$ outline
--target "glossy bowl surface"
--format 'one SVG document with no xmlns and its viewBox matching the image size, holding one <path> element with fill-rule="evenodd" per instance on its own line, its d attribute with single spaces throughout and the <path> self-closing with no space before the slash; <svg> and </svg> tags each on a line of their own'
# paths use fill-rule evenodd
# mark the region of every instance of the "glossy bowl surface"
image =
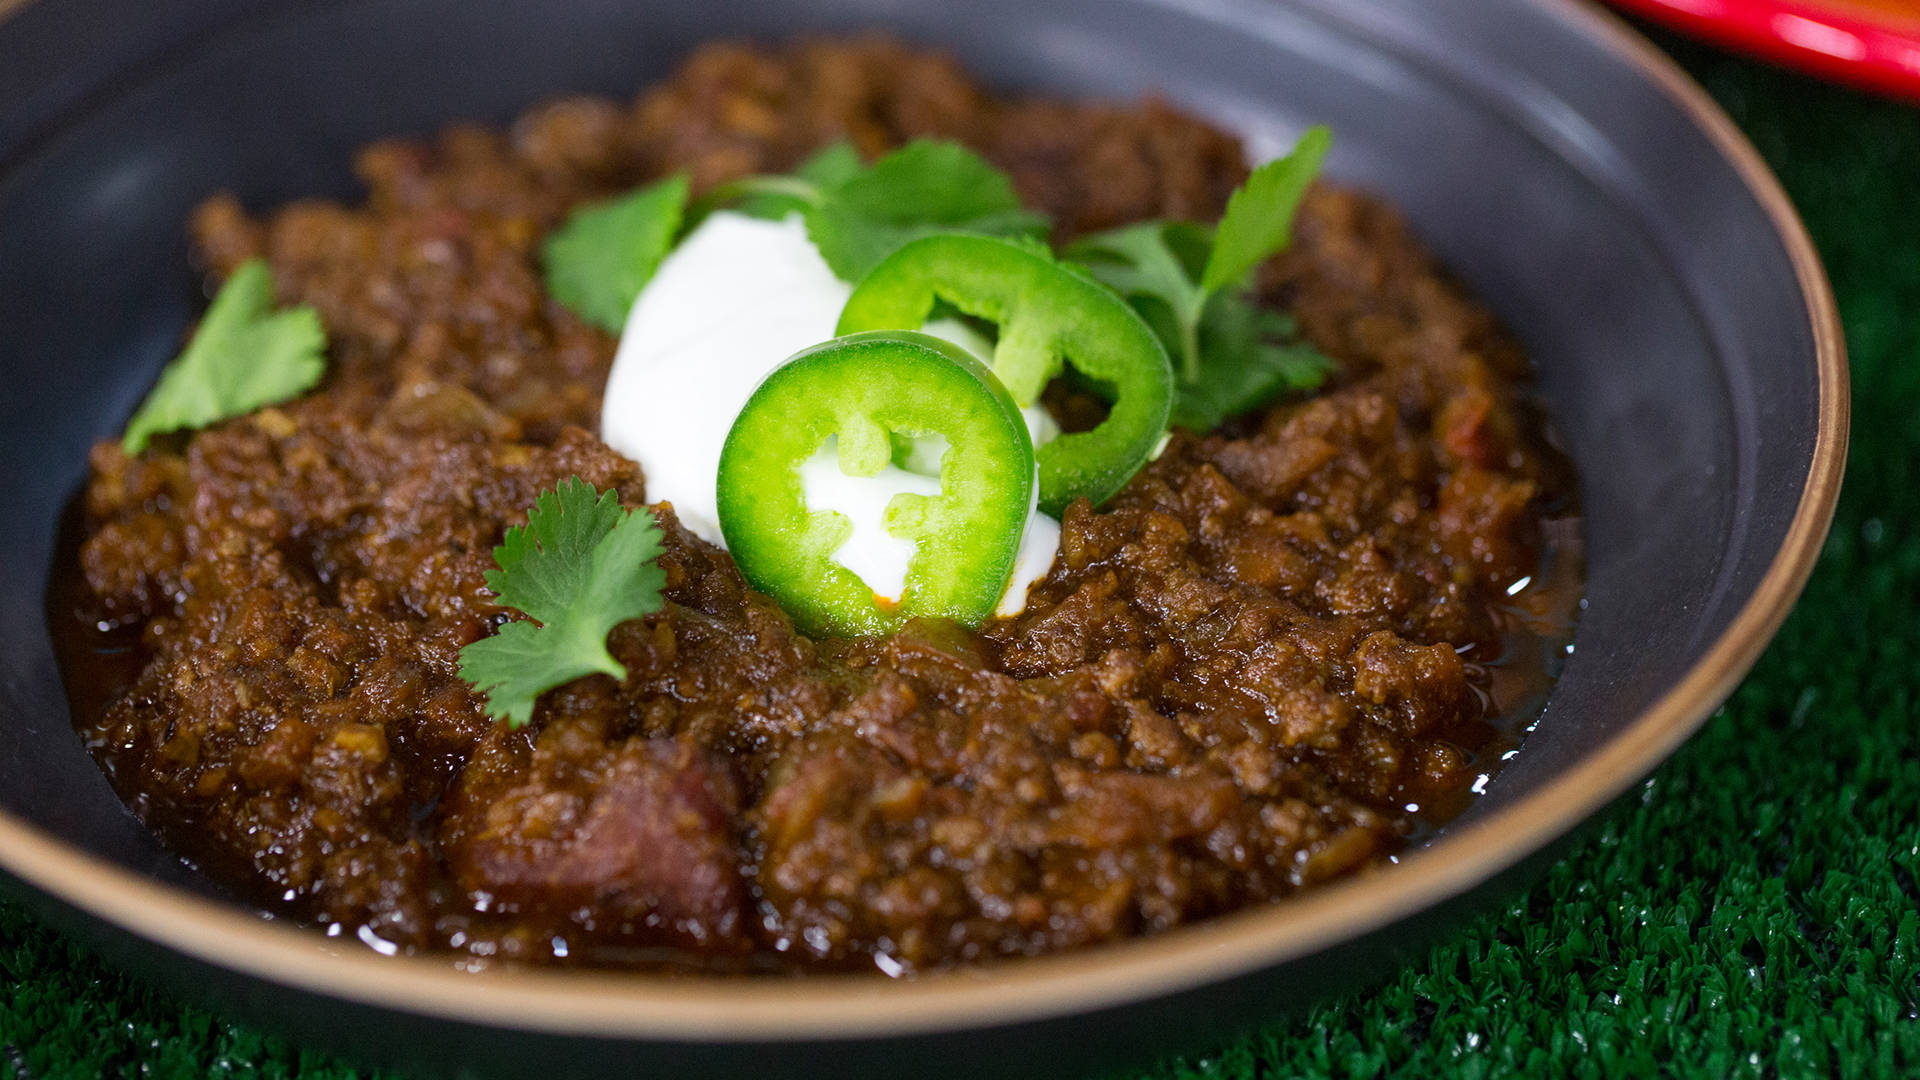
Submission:
<svg viewBox="0 0 1920 1080">
<path fill-rule="evenodd" d="M 502 1073 L 600 1073 L 612 1063 L 682 1076 L 785 1071 L 819 1074 L 1061 1074 L 1201 1041 L 1384 973 L 1459 918 L 1504 899 L 1572 832 L 1649 772 L 1705 720 L 1757 657 L 1800 590 L 1828 526 L 1844 457 L 1847 393 L 1841 342 L 1823 272 L 1784 195 L 1728 120 L 1666 60 L 1608 16 L 1569 0 L 861 0 L 534 4 L 502 0 L 200 0 L 39 0 L 0 23 L 0 329 L 0 492 L 12 525 L 0 535 L 0 651 L 0 871 L 50 915 L 164 983 L 299 1036 L 371 1055 Z M 1476 807 L 1397 865 L 1289 902 L 1116 947 L 913 980 L 700 981 L 608 973 L 460 972 L 443 958 L 388 958 L 252 915 L 165 854 L 119 804 L 71 730 L 40 602 L 62 505 L 81 481 L 88 444 L 118 429 L 199 306 L 182 224 L 196 200 L 228 188 L 256 208 L 307 195 L 352 197 L 351 151 L 374 136 L 430 132 L 453 120 L 503 121 L 539 99 L 582 90 L 629 96 L 705 39 L 877 27 L 947 48 L 1000 86 L 1126 98 L 1154 89 L 1244 134 L 1261 155 L 1322 120 L 1339 132 L 1330 172 L 1386 194 L 1529 346 L 1558 429 L 1582 473 L 1590 597 L 1568 666 L 1537 729 Z"/>
</svg>

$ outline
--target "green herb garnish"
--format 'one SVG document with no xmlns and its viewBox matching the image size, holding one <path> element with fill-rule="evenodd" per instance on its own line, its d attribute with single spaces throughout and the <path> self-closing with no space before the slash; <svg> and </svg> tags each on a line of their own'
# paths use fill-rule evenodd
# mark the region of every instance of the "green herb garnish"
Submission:
<svg viewBox="0 0 1920 1080">
<path fill-rule="evenodd" d="M 171 362 L 127 426 L 122 444 L 127 454 L 141 453 L 154 435 L 181 429 L 197 429 L 296 397 L 313 387 L 325 372 L 325 335 L 316 311 L 304 305 L 273 312 L 274 282 L 265 261 L 255 258 L 242 264 L 227 278 L 183 352 Z"/>
<path fill-rule="evenodd" d="M 1310 128 L 1290 154 L 1260 166 L 1230 198 L 1220 222 L 1212 229 L 1189 222 L 1148 221 L 1083 238 L 1067 251 L 1103 282 L 1126 296 L 1161 337 L 1180 377 L 1171 422 L 1195 431 L 1209 431 L 1227 418 L 1256 408 L 1283 392 L 1313 389 L 1337 367 L 1333 361 L 1298 339 L 1292 319 L 1260 309 L 1249 296 L 1251 274 L 1260 264 L 1290 245 L 1292 222 L 1302 196 L 1319 171 L 1332 139 L 1327 127 Z"/>
<path fill-rule="evenodd" d="M 1201 371 L 1200 322 L 1213 292 L 1199 283 L 1213 236 L 1203 227 L 1183 222 L 1150 221 L 1094 234 L 1075 243 L 1066 254 L 1081 261 L 1095 278 L 1122 294 L 1160 334 L 1182 381 L 1198 378 Z"/>
<path fill-rule="evenodd" d="M 1255 170 L 1231 196 L 1215 232 L 1213 246 L 1202 277 L 1202 287 L 1217 291 L 1240 283 L 1265 260 L 1285 249 L 1291 242 L 1291 225 L 1303 195 L 1319 172 L 1331 144 L 1331 131 L 1323 125 L 1308 129 L 1288 156 L 1268 162 Z"/>
<path fill-rule="evenodd" d="M 488 713 L 516 728 L 530 723 L 538 695 L 588 674 L 603 673 L 624 681 L 627 671 L 606 649 L 606 637 L 617 624 L 660 610 L 665 573 L 658 564 L 662 534 L 650 512 L 625 510 L 612 490 L 601 494 L 576 475 L 538 497 L 525 525 L 509 528 L 493 554 L 499 568 L 484 575 L 498 605 L 513 608 L 540 622 L 513 621 L 461 650 L 459 674 L 487 699 Z"/>
<path fill-rule="evenodd" d="M 1207 306 L 1200 328 L 1200 351 L 1205 360 L 1197 379 L 1178 382 L 1169 423 L 1199 433 L 1211 431 L 1233 416 L 1244 414 L 1287 392 L 1300 393 L 1318 388 L 1338 367 L 1336 362 L 1299 338 L 1293 317 L 1261 307 L 1240 296 L 1221 296 Z"/>
<path fill-rule="evenodd" d="M 677 175 L 616 198 L 576 210 L 546 241 L 543 248 L 547 292 L 586 321 L 617 335 L 623 328 L 632 305 L 678 237 L 689 197 L 689 181 L 685 175 Z"/>
<path fill-rule="evenodd" d="M 544 245 L 548 293 L 585 320 L 614 334 L 621 331 L 634 301 L 683 232 L 718 206 L 739 202 L 742 211 L 768 219 L 803 213 L 811 240 L 837 276 L 852 283 L 906 242 L 934 232 L 955 230 L 1001 235 L 1031 235 L 1045 232 L 1047 219 L 1022 207 L 1007 177 L 968 149 L 947 141 L 917 140 L 867 166 L 849 143 L 836 143 L 810 157 L 790 176 L 750 176 L 719 186 L 688 209 L 688 181 L 682 174 L 573 213 Z"/>
<path fill-rule="evenodd" d="M 953 142 L 918 139 L 864 167 L 850 144 L 835 144 L 813 156 L 792 175 L 747 177 L 720 187 L 702 199 L 694 215 L 743 199 L 742 209 L 760 216 L 777 217 L 802 212 L 811 239 L 837 277 L 854 283 L 905 243 L 938 232 L 960 231 L 1005 236 L 1030 236 L 1045 233 L 1048 219 L 1023 207 L 1007 176 L 973 152 Z"/>
<path fill-rule="evenodd" d="M 801 163 L 790 176 L 751 176 L 735 183 L 746 189 L 756 189 L 762 193 L 745 198 L 737 208 L 752 216 L 773 220 L 781 219 L 793 213 L 802 213 L 821 200 L 821 192 L 838 187 L 864 172 L 867 167 L 853 144 L 844 141 L 830 144 Z M 703 206 L 715 205 L 715 197 L 711 195 L 701 201 Z M 715 192 L 724 199 L 728 185 L 724 185 Z"/>
</svg>

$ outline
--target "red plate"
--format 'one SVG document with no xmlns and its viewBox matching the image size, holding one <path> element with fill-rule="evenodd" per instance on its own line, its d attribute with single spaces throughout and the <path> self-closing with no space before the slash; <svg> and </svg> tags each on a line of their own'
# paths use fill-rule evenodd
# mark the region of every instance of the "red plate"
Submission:
<svg viewBox="0 0 1920 1080">
<path fill-rule="evenodd" d="M 1920 101 L 1920 0 L 1612 0 L 1617 6 L 1662 21 L 1703 37 L 1844 82 Z"/>
</svg>

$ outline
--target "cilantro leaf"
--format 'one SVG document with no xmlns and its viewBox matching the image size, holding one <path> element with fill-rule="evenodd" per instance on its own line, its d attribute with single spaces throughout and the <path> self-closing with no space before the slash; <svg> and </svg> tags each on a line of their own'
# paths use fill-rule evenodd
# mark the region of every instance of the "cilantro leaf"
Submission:
<svg viewBox="0 0 1920 1080">
<path fill-rule="evenodd" d="M 834 143 L 803 162 L 791 176 L 747 176 L 715 187 L 697 200 L 688 218 L 696 222 L 721 205 L 736 204 L 749 215 L 777 219 L 797 212 L 803 214 L 810 239 L 838 278 L 854 283 L 898 248 L 915 239 L 937 232 L 961 231 L 1011 237 L 1041 237 L 1049 226 L 1048 218 L 1023 208 L 1009 178 L 970 150 L 951 142 L 920 138 L 866 166 L 850 143 Z"/>
<path fill-rule="evenodd" d="M 1223 294 L 1209 303 L 1200 328 L 1201 348 L 1208 361 L 1197 378 L 1178 385 L 1170 423 L 1198 433 L 1213 430 L 1230 417 L 1250 411 L 1283 393 L 1310 390 L 1321 384 L 1337 367 L 1334 361 L 1297 338 L 1297 328 L 1289 316 L 1263 308 L 1240 294 Z"/>
<path fill-rule="evenodd" d="M 547 292 L 583 319 L 612 333 L 621 332 L 632 304 L 677 239 L 690 194 L 689 179 L 682 173 L 610 200 L 576 210 L 543 244 Z"/>
<path fill-rule="evenodd" d="M 824 188 L 836 187 L 857 177 L 867 168 L 858 151 L 851 142 L 841 140 L 826 146 L 809 157 L 796 168 L 794 175 Z"/>
<path fill-rule="evenodd" d="M 313 387 L 325 372 L 325 335 L 316 311 L 304 305 L 273 312 L 274 282 L 265 261 L 255 258 L 242 264 L 226 280 L 182 353 L 168 365 L 127 426 L 121 445 L 129 455 L 141 452 L 155 434 L 182 429 L 196 429 L 295 397 Z"/>
<path fill-rule="evenodd" d="M 837 276 L 854 283 L 899 247 L 922 236 L 941 231 L 964 231 L 1013 236 L 1045 232 L 1047 219 L 1023 208 L 1007 176 L 965 147 L 946 141 L 915 140 L 839 183 L 822 188 L 820 201 L 806 211 L 809 236 Z"/>
<path fill-rule="evenodd" d="M 612 490 L 601 494 L 576 475 L 538 497 L 525 525 L 509 528 L 493 555 L 499 568 L 484 575 L 499 605 L 517 609 L 540 623 L 516 621 L 461 649 L 459 675 L 487 698 L 489 713 L 516 728 L 530 723 L 539 694 L 595 672 L 624 680 L 627 670 L 606 650 L 606 636 L 618 624 L 660 610 L 665 574 L 658 564 L 662 533 L 650 513 L 625 510 Z"/>
<path fill-rule="evenodd" d="M 790 177 L 748 177 L 738 182 L 740 190 L 734 194 L 747 196 L 738 208 L 749 216 L 778 220 L 792 213 L 802 213 L 822 200 L 823 192 L 847 182 L 867 168 L 855 147 L 850 142 L 840 141 L 826 146 L 798 165 Z M 726 185 L 719 191 L 724 194 Z"/>
<path fill-rule="evenodd" d="M 1259 308 L 1246 293 L 1245 281 L 1262 262 L 1290 245 L 1292 223 L 1302 196 L 1323 163 L 1332 138 L 1327 128 L 1317 126 L 1306 133 L 1290 155 L 1258 167 L 1230 198 L 1220 223 L 1212 229 L 1190 222 L 1148 221 L 1084 237 L 1067 250 L 1067 257 L 1081 260 L 1096 278 L 1124 296 L 1162 339 L 1179 372 L 1171 423 L 1199 432 L 1211 430 L 1227 418 L 1256 408 L 1283 392 L 1313 389 L 1337 367 L 1333 361 L 1299 340 L 1290 319 Z"/>
<path fill-rule="evenodd" d="M 1201 286 L 1211 292 L 1242 282 L 1259 264 L 1290 245 L 1292 221 L 1305 191 L 1318 173 L 1331 144 L 1331 131 L 1323 125 L 1308 129 L 1290 154 L 1257 167 L 1231 196 L 1216 231 L 1214 244 L 1201 277 Z"/>
<path fill-rule="evenodd" d="M 1211 292 L 1195 281 L 1193 272 L 1175 249 L 1174 230 L 1181 228 L 1199 232 L 1195 226 L 1153 220 L 1096 234 L 1077 243 L 1068 253 L 1086 264 L 1096 278 L 1142 307 L 1142 315 L 1159 330 L 1171 355 L 1176 359 L 1183 378 L 1198 378 L 1200 367 L 1199 324 Z M 1151 309 L 1154 304 L 1163 305 L 1172 321 L 1170 334 L 1160 312 Z M 1208 242 L 1201 232 L 1201 243 Z"/>
</svg>

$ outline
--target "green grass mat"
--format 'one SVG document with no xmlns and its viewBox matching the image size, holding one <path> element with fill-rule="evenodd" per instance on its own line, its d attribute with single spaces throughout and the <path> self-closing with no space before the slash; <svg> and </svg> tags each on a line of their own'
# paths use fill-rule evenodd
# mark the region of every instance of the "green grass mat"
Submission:
<svg viewBox="0 0 1920 1080">
<path fill-rule="evenodd" d="M 1773 1078 L 1920 1075 L 1920 632 L 1920 476 L 1920 110 L 1874 100 L 1663 38 L 1753 138 L 1801 208 L 1833 276 L 1851 351 L 1855 390 L 1851 465 L 1834 530 L 1804 600 L 1750 678 L 1700 735 L 1643 787 L 1640 798 L 1507 910 L 1482 919 L 1377 990 L 1332 1003 L 1211 1052 L 1139 1069 L 1146 1078 L 1611 1077 L 1656 1075 Z M 317 1077 L 329 1080 L 380 1075 L 181 1006 L 124 978 L 0 901 L 0 1080 L 102 1076 Z"/>
</svg>

